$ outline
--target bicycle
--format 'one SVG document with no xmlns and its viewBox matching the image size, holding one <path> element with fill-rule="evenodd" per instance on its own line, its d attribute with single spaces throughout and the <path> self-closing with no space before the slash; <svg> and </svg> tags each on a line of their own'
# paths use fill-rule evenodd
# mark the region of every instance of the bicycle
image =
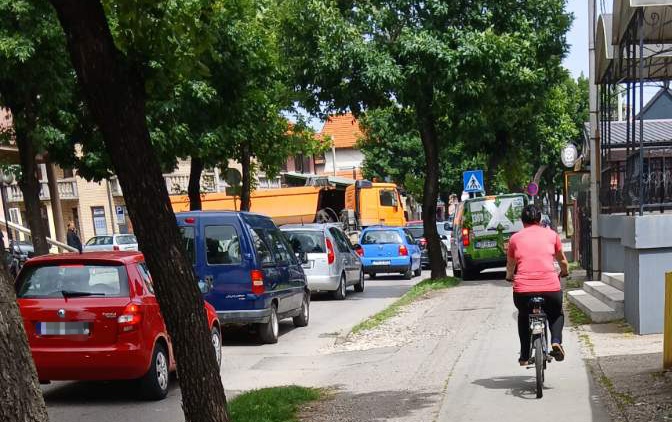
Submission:
<svg viewBox="0 0 672 422">
<path fill-rule="evenodd" d="M 543 398 L 543 386 L 545 378 L 545 372 L 547 365 L 553 358 L 549 355 L 547 332 L 547 317 L 542 308 L 545 300 L 541 297 L 533 297 L 530 301 L 530 305 L 532 309 L 528 319 L 530 330 L 530 342 L 529 365 L 534 363 L 536 374 L 536 398 Z"/>
</svg>

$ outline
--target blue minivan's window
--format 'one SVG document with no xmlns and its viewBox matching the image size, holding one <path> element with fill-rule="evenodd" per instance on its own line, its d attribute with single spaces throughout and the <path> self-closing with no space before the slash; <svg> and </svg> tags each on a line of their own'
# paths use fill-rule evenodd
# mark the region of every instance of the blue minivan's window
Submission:
<svg viewBox="0 0 672 422">
<path fill-rule="evenodd" d="M 263 230 L 259 229 L 253 229 L 248 226 L 252 239 L 253 246 L 260 264 L 263 265 L 274 264 L 274 259 L 267 244 L 263 239 L 264 234 Z"/>
<path fill-rule="evenodd" d="M 365 232 L 365 233 L 362 239 L 362 244 L 402 244 L 403 240 L 401 236 L 398 231 L 390 230 L 373 230 Z"/>
<path fill-rule="evenodd" d="M 242 259 L 239 238 L 236 230 L 233 226 L 227 225 L 219 226 L 206 226 L 205 231 L 206 253 L 207 263 L 212 265 L 233 264 L 240 263 Z"/>
<path fill-rule="evenodd" d="M 194 227 L 184 226 L 179 228 L 180 229 L 185 248 L 187 254 L 187 258 L 193 263 L 195 263 L 195 232 Z"/>
</svg>

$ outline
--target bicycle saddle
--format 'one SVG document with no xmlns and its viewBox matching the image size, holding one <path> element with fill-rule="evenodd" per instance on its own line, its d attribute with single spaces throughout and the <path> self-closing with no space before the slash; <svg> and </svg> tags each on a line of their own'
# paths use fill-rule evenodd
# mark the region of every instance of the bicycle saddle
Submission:
<svg viewBox="0 0 672 422">
<path fill-rule="evenodd" d="M 544 298 L 540 297 L 534 297 L 529 301 L 530 307 L 539 307 L 543 305 L 545 301 L 544 302 Z"/>
</svg>

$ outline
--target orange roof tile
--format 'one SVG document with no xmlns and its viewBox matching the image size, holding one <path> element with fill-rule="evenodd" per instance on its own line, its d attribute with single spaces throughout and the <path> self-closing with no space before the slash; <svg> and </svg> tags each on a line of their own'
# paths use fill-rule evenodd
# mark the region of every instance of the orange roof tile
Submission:
<svg viewBox="0 0 672 422">
<path fill-rule="evenodd" d="M 357 121 L 351 113 L 346 113 L 348 114 L 329 116 L 320 133 L 321 136 L 330 136 L 333 141 L 336 148 L 350 148 L 354 147 L 359 139 L 363 137 L 363 134 Z"/>
</svg>

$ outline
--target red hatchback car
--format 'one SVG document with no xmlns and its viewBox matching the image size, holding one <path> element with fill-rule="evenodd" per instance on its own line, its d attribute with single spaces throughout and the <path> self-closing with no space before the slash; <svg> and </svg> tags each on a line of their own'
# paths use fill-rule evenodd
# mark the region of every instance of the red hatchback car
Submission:
<svg viewBox="0 0 672 422">
<path fill-rule="evenodd" d="M 169 373 L 175 369 L 175 362 L 169 337 L 153 291 L 152 281 L 141 252 L 99 252 L 95 253 L 50 255 L 28 260 L 17 277 L 16 286 L 17 297 L 39 378 L 43 382 L 54 380 L 110 380 L 139 379 L 142 394 L 146 399 L 161 400 L 168 393 Z M 221 331 L 214 308 L 206 302 L 207 317 L 219 365 L 221 362 Z"/>
</svg>

